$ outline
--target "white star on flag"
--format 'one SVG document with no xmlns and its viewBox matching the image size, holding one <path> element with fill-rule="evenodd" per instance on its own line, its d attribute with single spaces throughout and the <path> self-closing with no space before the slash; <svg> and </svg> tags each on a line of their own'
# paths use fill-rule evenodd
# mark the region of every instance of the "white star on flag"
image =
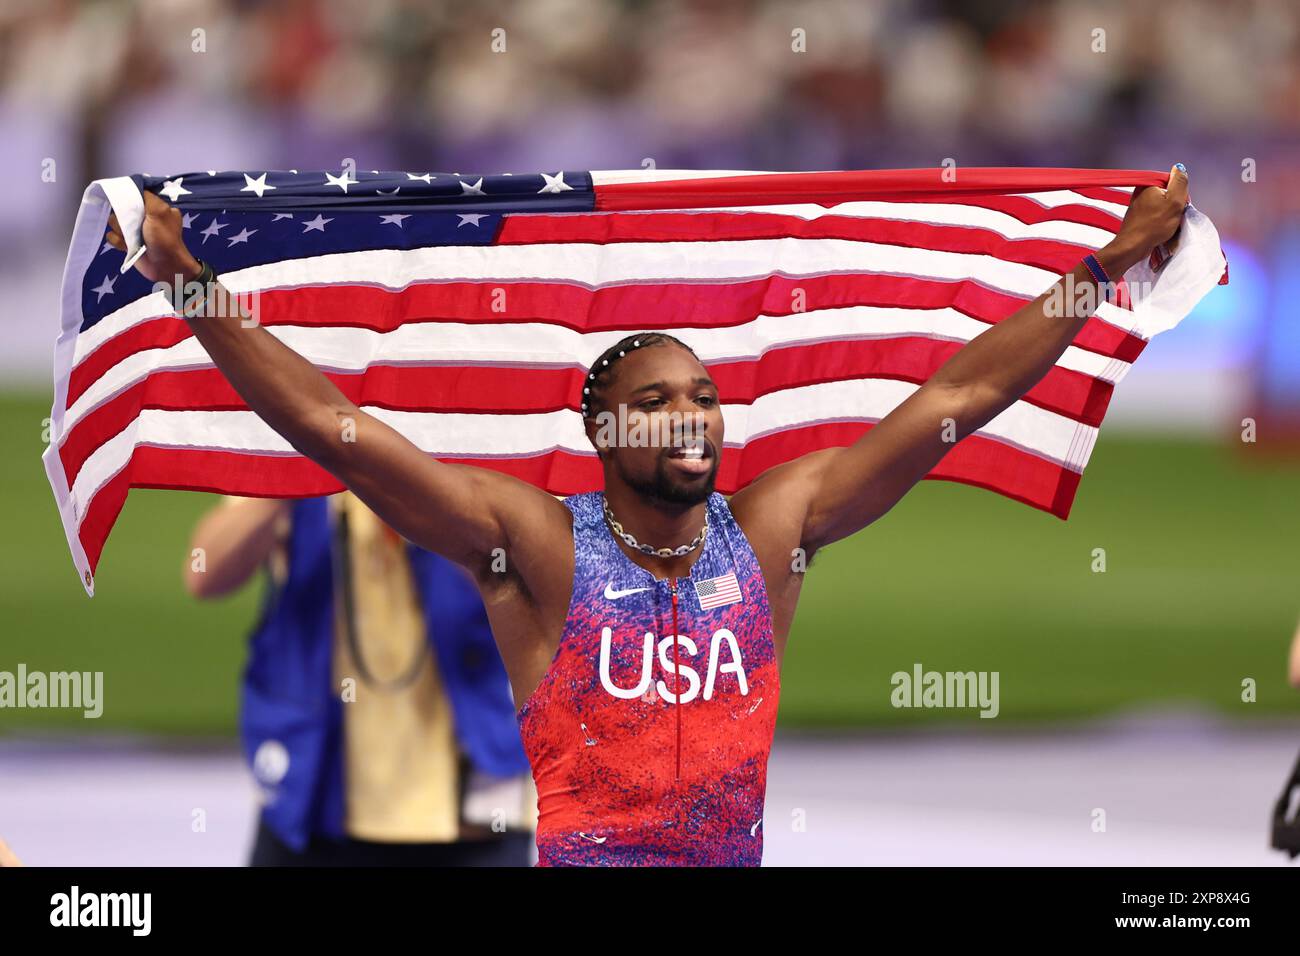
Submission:
<svg viewBox="0 0 1300 956">
<path fill-rule="evenodd" d="M 183 187 L 183 177 L 179 177 L 173 180 L 167 180 L 160 189 L 159 192 L 171 202 L 176 202 L 180 196 L 190 194 L 193 192 Z"/>
<path fill-rule="evenodd" d="M 241 189 L 240 192 L 250 191 L 255 193 L 260 199 L 266 191 L 278 188 L 266 183 L 266 178 L 268 174 L 264 172 L 261 176 L 255 178 L 245 173 L 246 186 Z"/>
<path fill-rule="evenodd" d="M 195 218 L 197 218 L 197 214 L 191 213 L 184 213 L 183 216 L 182 228 L 186 229 L 190 228 Z"/>
<path fill-rule="evenodd" d="M 332 185 L 339 186 L 345 194 L 349 185 L 355 183 L 356 180 L 349 179 L 348 171 L 344 171 L 342 175 L 337 177 L 326 172 L 327 180 L 324 185 Z"/>
<path fill-rule="evenodd" d="M 259 230 L 250 230 L 243 228 L 240 233 L 235 236 L 229 238 L 229 243 L 228 248 L 238 243 L 246 243 L 250 237 Z"/>
<path fill-rule="evenodd" d="M 386 215 L 381 215 L 381 224 L 394 224 L 403 227 L 403 219 L 411 217 L 411 214 L 390 214 Z"/>
<path fill-rule="evenodd" d="M 319 231 L 324 232 L 325 225 L 333 221 L 333 218 L 327 219 L 318 213 L 315 219 L 306 221 L 305 226 L 304 233 L 311 231 Z"/>
<path fill-rule="evenodd" d="M 477 195 L 481 196 L 485 195 L 482 189 L 483 178 L 481 176 L 476 183 L 472 185 L 468 184 L 463 181 L 460 184 L 464 190 L 463 195 Z"/>
<path fill-rule="evenodd" d="M 478 228 L 481 219 L 485 218 L 486 214 L 458 214 L 460 221 L 457 227 L 458 228 L 468 224 Z"/>
<path fill-rule="evenodd" d="M 111 279 L 106 275 L 99 287 L 91 290 L 97 294 L 97 303 L 103 299 L 104 295 L 113 293 L 114 289 L 115 279 Z"/>
<path fill-rule="evenodd" d="M 204 237 L 204 244 L 210 238 L 218 234 L 220 230 L 229 224 L 224 223 L 220 223 L 214 218 L 207 228 L 200 232 Z"/>
<path fill-rule="evenodd" d="M 553 176 L 542 173 L 542 177 L 546 182 L 543 188 L 538 191 L 539 194 L 557 194 L 563 191 L 571 191 L 573 187 L 565 183 L 563 179 L 564 173 L 561 171 Z"/>
<path fill-rule="evenodd" d="M 282 219 L 293 219 L 293 214 L 284 212 L 274 214 L 272 222 L 280 221 Z"/>
<path fill-rule="evenodd" d="M 406 174 L 409 180 L 422 181 L 427 184 L 431 183 L 432 178 L 436 178 L 432 174 L 428 173 L 417 175 L 407 172 Z"/>
<path fill-rule="evenodd" d="M 376 195 L 382 195 L 389 196 L 396 195 L 399 191 L 401 187 L 395 187 L 391 190 L 387 191 L 376 189 Z"/>
</svg>

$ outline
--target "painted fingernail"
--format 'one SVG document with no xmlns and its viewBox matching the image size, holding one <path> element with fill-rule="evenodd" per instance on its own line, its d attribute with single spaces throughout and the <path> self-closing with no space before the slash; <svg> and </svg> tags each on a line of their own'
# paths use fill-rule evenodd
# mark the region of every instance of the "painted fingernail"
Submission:
<svg viewBox="0 0 1300 956">
<path fill-rule="evenodd" d="M 1180 163 L 1176 163 L 1174 167 L 1185 174 L 1186 174 L 1187 170 L 1184 164 Z"/>
</svg>

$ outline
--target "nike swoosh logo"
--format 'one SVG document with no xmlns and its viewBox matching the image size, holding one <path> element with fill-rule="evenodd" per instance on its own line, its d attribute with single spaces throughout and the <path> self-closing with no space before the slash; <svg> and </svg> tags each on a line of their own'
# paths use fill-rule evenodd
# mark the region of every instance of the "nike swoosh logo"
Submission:
<svg viewBox="0 0 1300 956">
<path fill-rule="evenodd" d="M 608 600 L 614 601 L 631 594 L 637 593 L 649 590 L 649 588 L 645 587 L 622 590 L 613 590 L 612 583 L 607 583 L 604 593 L 604 597 Z"/>
</svg>

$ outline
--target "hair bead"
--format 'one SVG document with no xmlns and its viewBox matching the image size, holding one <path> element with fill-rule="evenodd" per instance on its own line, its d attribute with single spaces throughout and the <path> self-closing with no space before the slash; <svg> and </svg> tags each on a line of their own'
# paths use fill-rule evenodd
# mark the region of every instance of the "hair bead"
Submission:
<svg viewBox="0 0 1300 956">
<path fill-rule="evenodd" d="M 634 339 L 630 336 L 611 346 L 597 364 L 592 365 L 587 378 L 588 384 L 583 390 L 583 396 L 590 396 L 589 400 L 581 401 L 584 417 L 593 409 L 596 396 L 593 390 L 602 387 L 598 378 L 608 370 L 612 371 L 611 366 L 633 349 L 670 342 L 684 349 L 692 355 L 697 354 L 688 345 L 670 334 L 661 332 L 650 332 Z"/>
</svg>

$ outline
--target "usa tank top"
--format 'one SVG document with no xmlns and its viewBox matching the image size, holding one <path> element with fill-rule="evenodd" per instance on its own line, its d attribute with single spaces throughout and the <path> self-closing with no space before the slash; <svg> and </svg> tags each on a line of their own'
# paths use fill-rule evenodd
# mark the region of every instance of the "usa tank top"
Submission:
<svg viewBox="0 0 1300 956">
<path fill-rule="evenodd" d="M 573 514 L 575 569 L 572 597 L 559 646 L 543 679 L 518 713 L 521 734 L 538 790 L 538 865 L 759 865 L 762 853 L 762 820 L 767 767 L 778 707 L 779 681 L 768 598 L 758 561 L 722 494 L 712 493 L 706 504 L 709 528 L 700 554 L 687 577 L 661 581 L 631 561 L 618 546 L 603 517 L 603 492 L 571 495 L 565 502 Z"/>
</svg>

